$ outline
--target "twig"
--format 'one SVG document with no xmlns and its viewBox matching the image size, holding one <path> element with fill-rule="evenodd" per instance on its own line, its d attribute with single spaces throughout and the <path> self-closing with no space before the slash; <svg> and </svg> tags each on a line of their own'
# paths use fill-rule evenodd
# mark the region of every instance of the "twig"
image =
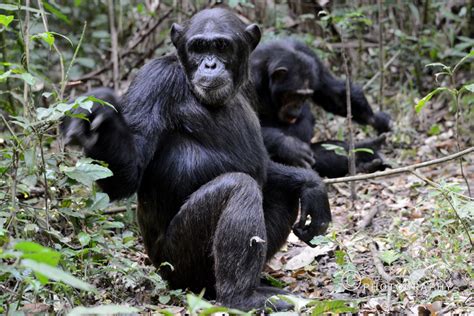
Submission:
<svg viewBox="0 0 474 316">
<path fill-rule="evenodd" d="M 368 227 L 372 222 L 373 219 L 377 213 L 381 210 L 382 206 L 383 205 L 378 205 L 375 207 L 373 207 L 359 223 L 358 226 L 359 229 L 364 229 Z"/>
<path fill-rule="evenodd" d="M 430 180 L 422 175 L 418 172 L 414 170 L 409 171 L 417 177 L 425 182 L 429 185 L 433 187 L 441 193 L 444 198 L 450 205 L 457 218 L 463 227 L 467 235 L 471 245 L 471 248 L 474 248 L 474 244 L 469 232 L 469 228 L 466 224 L 462 219 L 455 208 L 445 190 L 444 190 L 436 183 Z"/>
<path fill-rule="evenodd" d="M 64 95 L 64 91 L 66 86 L 65 73 L 64 61 L 63 56 L 57 46 L 56 43 L 53 42 L 52 46 L 56 53 L 58 54 L 60 63 L 61 82 L 60 86 L 59 99 L 62 100 Z M 45 31 L 49 33 L 49 31 L 47 19 L 41 0 L 37 0 L 38 7 L 40 11 L 40 13 Z"/>
<path fill-rule="evenodd" d="M 379 274 L 382 278 L 388 282 L 390 282 L 394 279 L 384 270 L 383 264 L 378 255 L 378 252 L 376 246 L 374 242 L 372 242 L 369 246 L 373 259 L 374 264 Z"/>
<path fill-rule="evenodd" d="M 327 179 L 323 180 L 325 184 L 329 184 L 347 182 L 365 180 L 394 175 L 404 173 L 410 172 L 413 170 L 430 166 L 442 163 L 461 157 L 470 153 L 474 151 L 474 147 L 469 147 L 469 148 L 454 154 L 449 155 L 445 157 L 407 166 L 389 170 L 377 172 L 370 174 L 359 175 L 339 178 Z"/>
<path fill-rule="evenodd" d="M 346 78 L 345 82 L 346 94 L 346 100 L 347 118 L 346 116 L 347 124 L 347 129 L 349 141 L 349 146 L 348 165 L 350 175 L 354 176 L 356 171 L 355 162 L 355 153 L 354 149 L 355 147 L 354 142 L 352 120 L 351 95 L 351 75 L 350 68 L 346 52 L 346 49 L 342 49 L 342 55 L 344 67 Z M 351 199 L 354 200 L 357 198 L 355 186 L 355 182 L 351 182 L 350 186 L 351 194 Z M 344 42 L 342 35 L 341 37 L 341 42 Z"/>
<path fill-rule="evenodd" d="M 119 69 L 118 46 L 117 31 L 115 25 L 115 19 L 114 0 L 108 0 L 108 10 L 109 20 L 111 39 L 111 56 L 113 67 L 113 78 L 114 88 L 116 91 L 119 90 L 119 75 L 120 77 Z"/>
<path fill-rule="evenodd" d="M 379 108 L 382 112 L 383 109 L 384 89 L 384 55 L 383 32 L 383 25 L 382 21 L 383 17 L 383 11 L 382 0 L 377 0 L 378 6 L 378 11 L 379 37 L 379 70 L 380 74 L 379 93 Z"/>
<path fill-rule="evenodd" d="M 27 73 L 29 70 L 29 37 L 30 37 L 29 33 L 30 15 L 30 11 L 26 10 L 25 20 L 24 31 L 25 55 L 25 66 Z M 24 101 L 24 114 L 27 118 L 30 112 L 29 106 L 28 89 L 28 85 L 25 80 L 24 85 L 24 89 L 23 93 Z M 26 0 L 25 5 L 28 9 L 30 6 L 30 0 Z"/>
<path fill-rule="evenodd" d="M 109 208 L 109 209 L 104 211 L 103 214 L 109 215 L 114 214 L 121 213 L 127 211 L 127 206 L 119 206 L 121 207 L 115 207 Z M 131 205 L 130 208 L 131 209 L 133 210 L 137 208 L 137 206 L 135 205 Z"/>
<path fill-rule="evenodd" d="M 372 82 L 379 77 L 381 73 L 380 70 L 365 84 L 364 83 L 363 90 L 366 90 L 372 83 Z M 391 59 L 386 63 L 385 64 L 383 68 L 384 70 L 388 68 L 399 55 L 400 55 L 401 51 L 397 51 Z"/>
</svg>

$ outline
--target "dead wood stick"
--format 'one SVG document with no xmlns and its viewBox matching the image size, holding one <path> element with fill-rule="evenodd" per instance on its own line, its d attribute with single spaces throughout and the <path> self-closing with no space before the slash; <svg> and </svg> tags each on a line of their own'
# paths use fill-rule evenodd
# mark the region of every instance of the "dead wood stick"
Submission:
<svg viewBox="0 0 474 316">
<path fill-rule="evenodd" d="M 446 162 L 461 157 L 470 153 L 474 152 L 474 147 L 470 147 L 462 151 L 449 155 L 445 157 L 427 161 L 420 163 L 398 168 L 385 171 L 377 172 L 370 174 L 359 175 L 339 178 L 327 179 L 323 180 L 325 184 L 331 184 L 336 183 L 356 181 L 372 179 L 380 177 L 384 177 L 404 173 L 410 172 L 413 170 L 430 166 Z"/>
<path fill-rule="evenodd" d="M 359 229 L 364 229 L 369 226 L 372 222 L 373 219 L 377 213 L 381 210 L 382 206 L 383 205 L 377 205 L 377 206 L 372 208 L 363 218 L 359 223 L 358 226 Z"/>
<path fill-rule="evenodd" d="M 382 278 L 388 282 L 390 282 L 394 279 L 384 270 L 383 264 L 378 255 L 378 252 L 376 246 L 374 242 L 372 242 L 369 246 L 373 258 L 374 264 L 377 270 L 377 271 Z"/>
</svg>

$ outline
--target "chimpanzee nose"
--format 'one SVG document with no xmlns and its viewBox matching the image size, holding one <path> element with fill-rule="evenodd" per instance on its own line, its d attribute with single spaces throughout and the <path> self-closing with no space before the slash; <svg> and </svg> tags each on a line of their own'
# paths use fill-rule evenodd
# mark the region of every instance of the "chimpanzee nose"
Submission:
<svg viewBox="0 0 474 316">
<path fill-rule="evenodd" d="M 204 62 L 205 69 L 213 70 L 216 69 L 217 65 L 214 59 L 206 59 L 205 64 Z"/>
</svg>

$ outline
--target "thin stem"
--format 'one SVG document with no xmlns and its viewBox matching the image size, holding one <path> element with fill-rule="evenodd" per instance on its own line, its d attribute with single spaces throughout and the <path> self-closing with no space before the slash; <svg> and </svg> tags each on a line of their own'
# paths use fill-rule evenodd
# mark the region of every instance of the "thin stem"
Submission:
<svg viewBox="0 0 474 316">
<path fill-rule="evenodd" d="M 456 142 L 457 150 L 460 151 L 461 149 L 460 141 L 459 134 L 460 136 L 459 129 L 459 122 L 460 110 L 459 101 L 460 93 L 456 91 L 454 95 L 453 96 L 455 100 L 456 111 L 455 118 L 455 122 L 456 126 L 455 133 Z M 466 176 L 464 172 L 462 157 L 459 160 L 461 175 L 463 178 L 467 188 L 468 194 L 471 198 L 472 196 L 470 186 Z"/>
<path fill-rule="evenodd" d="M 25 67 L 27 72 L 29 72 L 29 58 L 30 60 L 29 51 L 29 47 L 30 37 L 29 33 L 30 21 L 30 11 L 26 10 L 24 29 L 23 34 L 25 46 L 24 50 L 25 52 Z M 25 80 L 24 85 L 23 91 L 24 105 L 24 113 L 25 117 L 28 117 L 30 112 L 29 103 L 29 87 Z M 25 5 L 26 7 L 30 7 L 30 0 L 26 0 Z"/>
<path fill-rule="evenodd" d="M 60 91 L 59 96 L 60 100 L 62 100 L 64 95 L 64 91 L 66 86 L 65 74 L 64 59 L 60 51 L 55 43 L 52 44 L 53 48 L 58 55 L 59 56 L 60 64 L 61 81 L 60 86 Z M 48 24 L 46 15 L 45 15 L 43 6 L 41 0 L 37 0 L 38 8 L 39 8 L 45 32 L 49 32 Z"/>
<path fill-rule="evenodd" d="M 355 158 L 353 133 L 352 120 L 351 95 L 351 79 L 349 66 L 345 48 L 342 49 L 342 54 L 344 66 L 344 69 L 346 77 L 346 99 L 347 117 L 346 117 L 348 125 L 349 147 L 349 153 L 348 158 L 349 168 L 349 172 L 351 176 L 355 175 Z M 350 186 L 351 192 L 351 197 L 353 201 L 357 198 L 355 186 L 355 182 L 351 182 Z M 343 38 L 341 35 L 341 40 Z"/>
<path fill-rule="evenodd" d="M 377 0 L 378 6 L 378 13 L 379 35 L 379 70 L 380 74 L 379 93 L 379 108 L 382 112 L 383 108 L 384 90 L 384 54 L 383 31 L 383 25 L 382 21 L 383 17 L 383 11 L 382 0 Z"/>
</svg>

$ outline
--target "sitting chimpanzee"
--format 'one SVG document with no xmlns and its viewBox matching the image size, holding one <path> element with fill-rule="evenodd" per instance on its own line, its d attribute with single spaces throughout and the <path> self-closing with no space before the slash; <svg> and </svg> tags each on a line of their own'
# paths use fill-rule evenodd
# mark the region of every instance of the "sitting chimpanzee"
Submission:
<svg viewBox="0 0 474 316">
<path fill-rule="evenodd" d="M 309 98 L 326 110 L 339 115 L 346 115 L 346 104 L 345 81 L 335 78 L 324 66 L 311 49 L 302 43 L 292 39 L 284 39 L 271 41 L 258 46 L 251 56 L 252 79 L 260 102 L 258 110 L 265 144 L 270 154 L 286 164 L 308 167 L 314 165 L 316 157 L 308 145 L 313 135 L 314 118 L 306 101 Z M 384 112 L 373 112 L 362 91 L 358 86 L 351 86 L 351 97 L 352 113 L 355 121 L 362 124 L 370 124 L 380 133 L 390 130 L 390 117 Z"/>
<path fill-rule="evenodd" d="M 253 101 L 249 87 L 249 56 L 260 40 L 260 29 L 254 24 L 247 26 L 232 13 L 222 9 L 202 10 L 182 26 L 174 24 L 171 30 L 171 38 L 178 55 L 167 56 L 151 61 L 140 70 L 121 102 L 118 113 L 103 105 L 94 107 L 88 121 L 73 119 L 65 129 L 65 134 L 83 144 L 86 156 L 107 162 L 114 175 L 97 182 L 114 200 L 138 192 L 138 220 L 149 257 L 158 268 L 162 262 L 169 262 L 174 269 L 163 267 L 159 270 L 173 288 L 187 288 L 200 292 L 203 288 L 221 304 L 246 310 L 263 307 L 269 296 L 280 292 L 276 289 L 261 285 L 259 281 L 264 263 L 275 254 L 284 243 L 292 228 L 298 237 L 308 243 L 314 236 L 325 232 L 331 217 L 326 190 L 321 180 L 313 170 L 284 166 L 269 160 L 262 138 L 258 118 L 252 108 Z M 301 220 L 293 226 L 297 218 L 299 201 L 301 199 Z M 276 308 L 287 308 L 288 304 L 279 301 Z M 94 135 L 98 135 L 95 142 L 87 142 Z M 311 221 L 305 224 L 310 215 Z"/>
</svg>

